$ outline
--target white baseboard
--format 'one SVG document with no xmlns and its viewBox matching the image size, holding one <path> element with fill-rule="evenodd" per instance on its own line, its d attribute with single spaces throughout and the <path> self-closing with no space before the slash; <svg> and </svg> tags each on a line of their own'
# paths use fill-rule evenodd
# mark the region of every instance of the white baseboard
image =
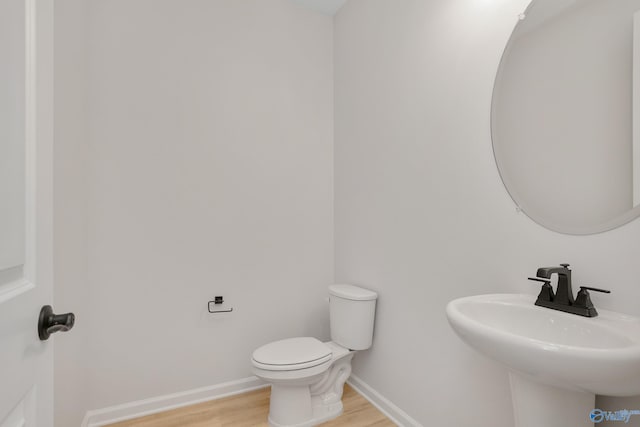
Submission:
<svg viewBox="0 0 640 427">
<path fill-rule="evenodd" d="M 96 410 L 89 410 L 83 420 L 82 427 L 98 427 L 122 421 L 140 417 L 178 408 L 234 395 L 269 386 L 256 377 L 252 376 L 244 379 L 224 383 L 212 386 L 147 399 Z"/>
<path fill-rule="evenodd" d="M 398 407 L 375 390 L 361 379 L 352 374 L 347 381 L 349 385 L 378 409 L 393 422 L 400 427 L 424 427 L 419 422 L 412 418 Z"/>
<path fill-rule="evenodd" d="M 91 410 L 87 412 L 80 427 L 99 427 L 118 422 L 166 411 L 203 402 L 222 398 L 266 387 L 269 385 L 253 376 L 247 378 L 211 386 L 137 401 L 96 410 Z M 401 427 L 423 427 L 420 423 L 416 421 L 358 377 L 352 374 L 347 382 L 355 391 L 359 393 L 393 422 Z"/>
</svg>

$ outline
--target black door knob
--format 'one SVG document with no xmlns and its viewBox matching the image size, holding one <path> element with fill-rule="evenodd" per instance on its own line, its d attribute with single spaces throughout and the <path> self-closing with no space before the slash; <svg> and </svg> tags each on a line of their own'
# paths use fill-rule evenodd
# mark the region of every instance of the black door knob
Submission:
<svg viewBox="0 0 640 427">
<path fill-rule="evenodd" d="M 48 339 L 51 334 L 58 332 L 66 332 L 73 328 L 75 321 L 75 315 L 72 313 L 60 314 L 58 315 L 54 314 L 51 306 L 46 305 L 41 308 L 38 324 L 38 332 L 40 340 L 44 341 Z"/>
</svg>

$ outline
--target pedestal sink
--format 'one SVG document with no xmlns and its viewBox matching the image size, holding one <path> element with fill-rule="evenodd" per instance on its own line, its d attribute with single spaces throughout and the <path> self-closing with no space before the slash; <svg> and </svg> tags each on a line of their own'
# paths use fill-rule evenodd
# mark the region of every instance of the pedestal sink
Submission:
<svg viewBox="0 0 640 427">
<path fill-rule="evenodd" d="M 594 407 L 596 394 L 612 396 L 632 396 L 640 394 L 640 318 L 599 309 L 599 317 L 589 318 L 536 306 L 534 296 L 514 294 L 490 294 L 462 298 L 449 302 L 446 311 L 450 325 L 463 341 L 479 352 L 505 365 L 509 370 L 516 427 L 593 427 L 590 414 Z"/>
</svg>

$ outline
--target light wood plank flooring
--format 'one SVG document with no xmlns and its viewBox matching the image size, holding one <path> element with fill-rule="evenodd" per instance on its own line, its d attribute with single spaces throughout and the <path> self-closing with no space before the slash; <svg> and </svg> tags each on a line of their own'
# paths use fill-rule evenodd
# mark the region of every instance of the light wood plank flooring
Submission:
<svg viewBox="0 0 640 427">
<path fill-rule="evenodd" d="M 112 424 L 107 427 L 224 427 L 247 426 L 268 426 L 267 422 L 270 388 L 262 389 L 230 397 L 194 405 L 123 422 Z M 395 425 L 365 399 L 346 384 L 343 397 L 344 411 L 342 416 L 321 425 L 325 427 L 338 427 L 342 426 L 361 427 L 369 426 L 382 427 L 391 427 Z"/>
</svg>

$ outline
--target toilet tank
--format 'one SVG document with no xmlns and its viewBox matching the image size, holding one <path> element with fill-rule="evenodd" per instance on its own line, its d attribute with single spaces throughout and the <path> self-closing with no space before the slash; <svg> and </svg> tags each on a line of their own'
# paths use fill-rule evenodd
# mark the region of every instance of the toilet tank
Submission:
<svg viewBox="0 0 640 427">
<path fill-rule="evenodd" d="M 335 284 L 329 286 L 330 302 L 330 328 L 332 341 L 351 350 L 361 350 L 368 349 L 372 343 L 377 293 L 370 290 L 347 284 Z"/>
</svg>

